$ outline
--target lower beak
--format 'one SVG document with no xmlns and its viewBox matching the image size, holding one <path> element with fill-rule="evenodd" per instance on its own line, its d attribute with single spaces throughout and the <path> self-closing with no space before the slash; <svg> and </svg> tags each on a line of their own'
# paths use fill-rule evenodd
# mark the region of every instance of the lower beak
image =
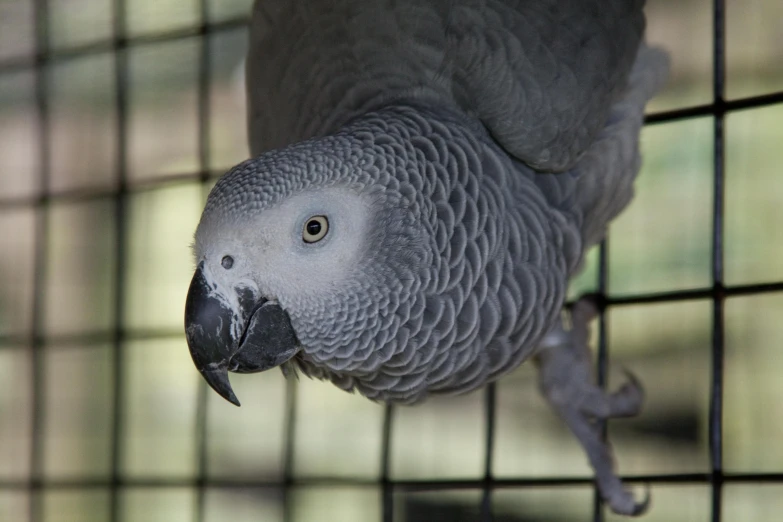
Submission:
<svg viewBox="0 0 783 522">
<path fill-rule="evenodd" d="M 235 310 L 229 306 L 229 300 L 222 297 L 216 287 L 208 282 L 201 262 L 195 273 L 190 285 L 185 305 L 185 328 L 187 341 L 192 358 L 198 370 L 213 389 L 224 398 L 236 405 L 240 404 L 230 385 L 227 372 L 246 373 L 260 372 L 280 365 L 292 358 L 298 350 L 298 342 L 289 317 L 278 303 L 261 298 L 255 299 L 239 296 L 240 310 Z M 238 322 L 242 327 L 232 329 L 231 325 Z M 238 339 L 231 332 L 242 332 Z"/>
</svg>

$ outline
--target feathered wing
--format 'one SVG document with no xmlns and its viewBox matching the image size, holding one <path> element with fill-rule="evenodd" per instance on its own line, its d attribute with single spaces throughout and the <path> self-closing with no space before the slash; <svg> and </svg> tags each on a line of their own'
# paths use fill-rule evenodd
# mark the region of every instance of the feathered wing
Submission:
<svg viewBox="0 0 783 522">
<path fill-rule="evenodd" d="M 438 12 L 443 0 L 414 1 L 358 0 L 257 0 L 252 16 L 246 78 L 247 83 L 250 148 L 253 155 L 309 138 L 332 133 L 353 118 L 385 104 L 388 100 L 401 96 L 421 96 L 426 92 L 446 103 L 451 103 L 451 98 L 438 73 L 445 60 L 446 40 L 443 14 Z"/>
<path fill-rule="evenodd" d="M 362 113 L 399 98 L 431 99 L 434 103 L 455 105 L 480 120 L 508 153 L 540 171 L 564 171 L 573 166 L 602 129 L 611 108 L 622 93 L 644 30 L 642 0 L 319 0 L 258 0 L 254 9 L 247 72 L 251 150 L 253 155 L 308 138 L 328 134 Z"/>
<path fill-rule="evenodd" d="M 644 122 L 645 105 L 660 89 L 668 78 L 669 62 L 668 55 L 660 49 L 642 46 L 639 50 L 635 64 L 628 81 L 628 88 L 620 101 L 613 106 L 607 123 L 594 143 L 577 165 L 584 175 L 581 184 L 577 189 L 579 196 L 578 206 L 584 215 L 581 230 L 585 249 L 603 240 L 607 226 L 630 202 L 633 196 L 633 183 L 641 165 L 639 146 L 641 128 Z"/>
<path fill-rule="evenodd" d="M 455 62 L 454 81 L 458 101 L 463 108 L 474 111 L 497 141 L 511 154 L 537 170 L 562 172 L 572 167 L 603 127 L 611 107 L 622 93 L 644 30 L 643 0 L 508 0 L 503 2 L 463 2 L 452 11 L 449 25 L 450 51 Z"/>
<path fill-rule="evenodd" d="M 645 105 L 663 85 L 668 75 L 669 63 L 668 55 L 662 50 L 641 45 L 625 90 L 620 99 L 612 106 L 605 124 L 596 138 L 570 171 L 562 174 L 538 174 L 536 182 L 553 207 L 560 209 L 574 227 L 573 247 L 565 249 L 571 275 L 576 271 L 586 250 L 603 239 L 608 225 L 630 202 L 633 196 L 633 185 L 641 163 L 639 148 L 640 131 L 644 121 Z"/>
</svg>

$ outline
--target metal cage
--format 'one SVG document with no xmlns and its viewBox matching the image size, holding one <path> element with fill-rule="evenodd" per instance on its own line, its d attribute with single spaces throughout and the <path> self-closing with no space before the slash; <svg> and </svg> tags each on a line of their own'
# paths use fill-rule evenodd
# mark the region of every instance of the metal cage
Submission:
<svg viewBox="0 0 783 522">
<path fill-rule="evenodd" d="M 128 218 L 148 219 L 145 230 L 152 230 L 187 212 L 190 227 L 212 183 L 238 155 L 218 159 L 222 144 L 244 140 L 241 130 L 226 138 L 216 136 L 219 125 L 245 126 L 239 109 L 216 124 L 223 103 L 215 95 L 214 79 L 235 74 L 224 62 L 244 44 L 221 46 L 221 37 L 242 39 L 249 1 L 221 10 L 207 0 L 184 2 L 181 24 L 145 25 L 132 0 L 99 1 L 98 37 L 82 38 L 79 29 L 53 31 L 53 20 L 74 15 L 49 0 L 4 1 L 0 10 L 0 46 L 0 109 L 26 104 L 27 139 L 0 135 L 0 171 L 0 276 L 0 361 L 0 425 L 0 446 L 7 443 L 0 465 L 0 515 L 33 521 L 70 520 L 69 513 L 88 513 L 96 520 L 178 520 L 156 513 L 154 491 L 170 491 L 178 517 L 194 521 L 236 519 L 244 497 L 259 499 L 243 512 L 248 519 L 321 520 L 318 507 L 303 513 L 301 490 L 322 490 L 325 503 L 354 502 L 349 489 L 374 506 L 376 520 L 563 520 L 568 518 L 498 508 L 497 497 L 532 491 L 578 491 L 581 520 L 610 518 L 592 488 L 591 475 L 582 468 L 570 473 L 511 473 L 498 444 L 498 383 L 471 399 L 473 423 L 471 473 L 424 477 L 395 471 L 394 455 L 415 444 L 395 441 L 400 413 L 393 407 L 373 406 L 365 416 L 378 446 L 372 472 L 352 474 L 333 467 L 324 472 L 299 472 L 294 459 L 304 446 L 294 440 L 320 402 L 301 410 L 300 382 L 276 380 L 274 400 L 282 405 L 273 437 L 263 431 L 238 435 L 248 452 L 268 436 L 280 444 L 273 475 L 214 473 L 213 441 L 234 435 L 210 428 L 217 414 L 228 427 L 233 420 L 193 371 L 182 386 L 194 392 L 194 403 L 155 411 L 155 397 L 134 398 L 149 382 L 136 365 L 155 357 L 166 369 L 177 363 L 158 342 L 173 344 L 187 356 L 179 326 L 172 321 L 157 321 L 155 301 L 142 306 L 134 285 L 140 270 L 162 270 L 167 258 L 146 258 Z M 646 124 L 656 126 L 697 119 L 708 132 L 711 171 L 699 186 L 711 189 L 703 203 L 709 206 L 708 270 L 699 281 L 637 290 L 610 289 L 612 251 L 606 241 L 593 256 L 583 288 L 599 292 L 602 308 L 598 323 L 597 364 L 600 383 L 607 383 L 610 352 L 609 315 L 618 323 L 629 318 L 611 314 L 627 308 L 696 303 L 709 313 L 707 368 L 696 394 L 704 394 L 708 417 L 704 427 L 683 428 L 687 420 L 673 421 L 673 429 L 691 429 L 706 436 L 707 455 L 691 470 L 623 474 L 629 485 L 651 485 L 655 512 L 658 488 L 696 486 L 710 501 L 681 520 L 726 521 L 726 487 L 743 484 L 783 493 L 783 456 L 772 447 L 764 447 L 771 460 L 757 467 L 725 464 L 727 341 L 727 302 L 744 297 L 768 295 L 783 310 L 783 271 L 771 269 L 763 279 L 726 277 L 727 239 L 726 196 L 737 187 L 727 184 L 727 173 L 726 148 L 727 118 L 751 109 L 776 111 L 782 119 L 783 81 L 767 92 L 727 96 L 727 9 L 744 9 L 715 0 L 702 16 L 711 15 L 711 92 L 704 98 L 649 113 Z M 134 111 L 140 98 L 154 91 L 154 76 L 177 67 L 177 52 L 155 54 L 155 48 L 181 44 L 188 57 L 187 94 L 168 94 L 166 100 L 186 95 L 194 111 L 186 126 L 176 121 L 167 130 L 188 135 L 184 164 L 168 165 L 147 177 L 134 158 L 157 146 L 147 144 L 146 129 L 165 125 L 167 111 L 150 125 Z M 91 128 L 87 141 L 73 145 L 65 138 L 80 131 L 64 94 L 70 82 L 101 82 L 97 94 L 110 117 Z M 77 329 L 52 317 L 81 305 L 67 299 L 79 282 L 62 288 L 63 263 L 81 266 L 101 296 L 83 295 L 80 299 L 101 301 Z M 160 427 L 185 411 L 179 430 L 191 429 L 187 444 L 169 443 L 164 453 L 186 452 L 177 466 L 156 468 L 163 457 L 153 450 L 167 428 L 127 435 L 144 415 L 159 415 Z M 112 151 L 86 163 L 107 166 L 105 179 L 62 182 L 58 169 L 79 170 L 79 146 Z M 70 437 L 51 438 L 51 431 L 75 421 L 65 409 L 92 389 L 98 397 L 80 409 Z M 99 464 L 73 465 L 61 456 L 73 445 L 91 447 Z M 57 244 L 86 223 L 95 234 L 70 249 L 63 262 Z M 169 208 L 153 194 L 181 188 L 189 193 L 188 206 Z M 63 70 L 93 57 L 104 75 L 91 77 L 90 67 L 71 73 Z M 79 441 L 80 425 L 102 426 L 101 436 Z M 341 430 L 362 430 L 355 423 L 327 430 L 326 450 Z M 101 208 L 73 217 L 69 205 L 94 204 Z M 24 12 L 30 27 L 12 27 L 12 12 Z M 767 233 L 783 225 L 783 213 L 768 216 Z M 434 501 L 425 494 L 454 493 L 461 501 Z M 783 418 L 783 409 L 747 403 L 747 408 L 770 408 L 769 419 Z M 72 511 L 68 495 L 82 495 L 83 510 Z M 779 358 L 760 359 L 772 372 L 783 364 Z M 29 31 L 29 47 L 18 43 L 23 32 Z M 783 245 L 779 231 L 765 240 Z M 749 443 L 768 444 L 751 433 Z M 666 385 L 646 380 L 648 390 Z M 18 157 L 28 146 L 30 161 Z M 225 499 L 212 506 L 211 494 Z M 533 455 L 535 445 L 522 448 Z"/>
</svg>

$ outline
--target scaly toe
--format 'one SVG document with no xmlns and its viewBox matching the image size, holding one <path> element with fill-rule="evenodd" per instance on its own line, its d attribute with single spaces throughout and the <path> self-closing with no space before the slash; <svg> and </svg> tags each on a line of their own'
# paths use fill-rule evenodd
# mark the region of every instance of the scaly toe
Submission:
<svg viewBox="0 0 783 522">
<path fill-rule="evenodd" d="M 642 501 L 637 502 L 633 494 L 629 491 L 624 489 L 619 491 L 605 500 L 610 509 L 617 514 L 629 516 L 639 516 L 645 513 L 649 508 L 651 497 L 649 485 L 645 488 L 645 496 Z"/>
</svg>

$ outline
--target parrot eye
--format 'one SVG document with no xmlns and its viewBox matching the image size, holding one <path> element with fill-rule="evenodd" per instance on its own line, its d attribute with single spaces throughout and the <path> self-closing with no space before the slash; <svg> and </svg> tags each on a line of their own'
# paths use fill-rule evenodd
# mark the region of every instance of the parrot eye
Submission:
<svg viewBox="0 0 783 522">
<path fill-rule="evenodd" d="M 327 217 L 321 215 L 319 216 L 313 216 L 306 221 L 303 231 L 303 240 L 307 243 L 314 243 L 321 240 L 327 234 L 329 226 Z"/>
<path fill-rule="evenodd" d="M 229 256 L 224 256 L 221 261 L 221 264 L 223 268 L 227 270 L 232 268 L 234 263 L 234 261 L 233 257 Z"/>
</svg>

